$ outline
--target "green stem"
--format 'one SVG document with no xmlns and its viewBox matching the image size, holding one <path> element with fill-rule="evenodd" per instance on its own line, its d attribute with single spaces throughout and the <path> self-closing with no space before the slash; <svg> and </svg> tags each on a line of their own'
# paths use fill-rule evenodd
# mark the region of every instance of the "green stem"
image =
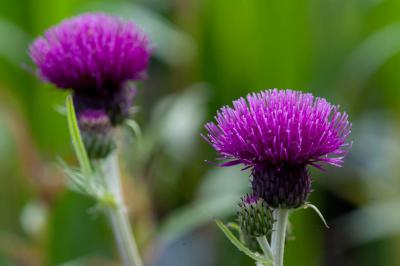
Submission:
<svg viewBox="0 0 400 266">
<path fill-rule="evenodd" d="M 260 246 L 263 251 L 266 258 L 273 260 L 273 254 L 270 246 L 266 237 L 267 236 L 261 236 L 256 238 Z"/>
<path fill-rule="evenodd" d="M 277 209 L 273 212 L 275 213 L 274 217 L 276 220 L 274 225 L 274 229 L 272 237 L 272 251 L 274 255 L 274 266 L 283 266 L 284 251 L 286 232 L 288 217 L 289 210 L 287 209 Z"/>
<path fill-rule="evenodd" d="M 105 183 L 107 190 L 112 194 L 115 201 L 115 206 L 109 205 L 106 206 L 106 211 L 111 223 L 113 233 L 115 237 L 117 244 L 124 266 L 143 266 L 134 237 L 133 236 L 123 197 L 118 162 L 117 154 L 112 154 L 101 163 Z"/>
</svg>

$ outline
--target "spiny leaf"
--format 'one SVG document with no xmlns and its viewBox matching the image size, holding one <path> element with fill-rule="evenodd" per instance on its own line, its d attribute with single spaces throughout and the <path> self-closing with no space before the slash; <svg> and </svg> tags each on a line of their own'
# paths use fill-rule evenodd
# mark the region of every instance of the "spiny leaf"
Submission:
<svg viewBox="0 0 400 266">
<path fill-rule="evenodd" d="M 91 165 L 86 151 L 82 140 L 77 121 L 72 96 L 68 95 L 66 101 L 67 117 L 69 130 L 73 146 L 81 168 L 83 174 L 89 176 L 92 172 Z"/>
<path fill-rule="evenodd" d="M 242 252 L 251 258 L 256 261 L 264 264 L 265 265 L 272 265 L 272 261 L 261 256 L 253 252 L 241 243 L 233 234 L 220 220 L 215 221 L 217 225 L 223 232 L 228 238 L 234 246 L 235 246 Z"/>
<path fill-rule="evenodd" d="M 68 182 L 67 184 L 70 189 L 81 194 L 90 196 L 94 197 L 94 193 L 91 190 L 91 186 L 87 177 L 83 175 L 80 169 L 78 168 L 74 168 L 70 166 L 60 158 L 58 158 L 58 162 L 60 167 L 64 173 L 65 173 L 68 178 Z"/>
</svg>

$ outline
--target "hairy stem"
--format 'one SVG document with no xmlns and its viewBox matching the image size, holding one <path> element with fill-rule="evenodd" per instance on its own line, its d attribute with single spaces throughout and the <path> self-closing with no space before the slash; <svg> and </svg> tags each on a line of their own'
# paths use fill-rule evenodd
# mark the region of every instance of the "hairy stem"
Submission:
<svg viewBox="0 0 400 266">
<path fill-rule="evenodd" d="M 263 251 L 266 258 L 273 260 L 273 254 L 270 246 L 266 237 L 267 236 L 261 236 L 256 238 L 260 246 Z"/>
<path fill-rule="evenodd" d="M 143 266 L 134 237 L 133 236 L 123 197 L 120 174 L 117 155 L 114 152 L 101 163 L 102 172 L 107 190 L 111 193 L 115 201 L 115 206 L 107 205 L 106 210 L 107 215 L 108 215 L 117 244 L 124 266 Z"/>
<path fill-rule="evenodd" d="M 276 213 L 274 217 L 276 220 L 274 225 L 274 229 L 272 237 L 272 251 L 274 255 L 274 266 L 283 266 L 284 251 L 286 232 L 287 223 L 288 219 L 288 214 L 289 210 L 285 209 L 277 209 L 273 212 Z"/>
</svg>

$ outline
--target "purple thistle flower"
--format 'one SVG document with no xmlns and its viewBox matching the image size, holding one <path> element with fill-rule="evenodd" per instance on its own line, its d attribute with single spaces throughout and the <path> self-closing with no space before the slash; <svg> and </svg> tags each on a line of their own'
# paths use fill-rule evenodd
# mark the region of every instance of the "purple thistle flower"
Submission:
<svg viewBox="0 0 400 266">
<path fill-rule="evenodd" d="M 90 98 L 92 102 L 96 102 L 95 106 L 88 106 L 88 108 L 95 108 L 108 102 L 112 101 L 121 96 L 121 91 L 128 81 L 136 80 L 144 78 L 151 51 L 147 37 L 134 23 L 125 21 L 110 15 L 99 13 L 87 13 L 64 21 L 57 25 L 47 30 L 43 36 L 36 39 L 28 49 L 33 62 L 37 65 L 39 76 L 45 81 L 50 82 L 62 89 L 72 89 L 79 98 Z M 101 106 L 109 110 L 110 106 Z"/>
<path fill-rule="evenodd" d="M 316 98 L 311 94 L 288 90 L 280 90 L 274 89 L 248 95 L 246 99 L 241 98 L 233 102 L 233 108 L 226 106 L 221 109 L 215 118 L 216 123 L 210 122 L 205 125 L 208 134 L 205 138 L 221 156 L 221 159 L 229 160 L 221 166 L 235 165 L 240 163 L 252 168 L 252 179 L 253 192 L 273 207 L 286 208 L 294 208 L 299 206 L 306 200 L 311 189 L 311 183 L 306 166 L 311 165 L 321 168 L 323 163 L 340 166 L 351 145 L 347 141 L 351 128 L 347 113 L 339 113 L 339 106 L 332 105 L 322 98 Z"/>
</svg>

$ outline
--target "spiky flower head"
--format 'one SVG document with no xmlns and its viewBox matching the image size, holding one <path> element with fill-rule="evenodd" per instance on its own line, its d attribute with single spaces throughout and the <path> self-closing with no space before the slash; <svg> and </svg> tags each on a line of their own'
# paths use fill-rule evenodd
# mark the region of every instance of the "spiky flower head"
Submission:
<svg viewBox="0 0 400 266">
<path fill-rule="evenodd" d="M 343 158 L 347 154 L 350 144 L 347 140 L 350 133 L 351 125 L 348 121 L 348 114 L 339 112 L 339 106 L 332 105 L 323 98 L 315 98 L 312 94 L 289 90 L 281 90 L 273 89 L 247 95 L 246 99 L 241 98 L 233 102 L 233 107 L 224 106 L 215 117 L 216 123 L 210 122 L 205 125 L 208 132 L 205 138 L 220 155 L 222 159 L 229 160 L 223 166 L 235 165 L 241 163 L 248 167 L 252 168 L 253 179 L 252 184 L 254 193 L 263 198 L 271 206 L 277 208 L 295 208 L 299 206 L 306 200 L 310 190 L 310 181 L 306 166 L 311 165 L 321 168 L 323 163 L 339 166 L 343 163 Z"/>
<path fill-rule="evenodd" d="M 111 153 L 111 152 L 116 146 L 115 140 L 113 134 L 112 126 L 109 119 L 107 115 L 104 111 L 100 110 L 86 110 L 78 115 L 78 125 L 81 133 L 82 139 L 89 157 L 89 158 L 94 159 L 99 159 L 104 158 Z"/>
<path fill-rule="evenodd" d="M 111 108 L 109 102 L 116 101 L 121 95 L 121 90 L 125 87 L 127 82 L 144 78 L 151 51 L 147 36 L 132 22 L 125 21 L 113 16 L 101 13 L 87 13 L 64 21 L 46 31 L 43 36 L 37 38 L 32 44 L 29 49 L 30 56 L 38 68 L 38 73 L 43 80 L 52 83 L 62 89 L 72 89 L 77 98 L 88 98 L 97 105 L 104 105 L 103 108 Z M 88 106 L 89 109 L 97 106 Z"/>
<path fill-rule="evenodd" d="M 246 235 L 255 237 L 264 236 L 268 236 L 272 231 L 273 219 L 272 215 L 272 211 L 267 205 L 262 198 L 254 195 L 247 195 L 242 198 L 239 204 L 238 218 L 241 229 Z"/>
</svg>

